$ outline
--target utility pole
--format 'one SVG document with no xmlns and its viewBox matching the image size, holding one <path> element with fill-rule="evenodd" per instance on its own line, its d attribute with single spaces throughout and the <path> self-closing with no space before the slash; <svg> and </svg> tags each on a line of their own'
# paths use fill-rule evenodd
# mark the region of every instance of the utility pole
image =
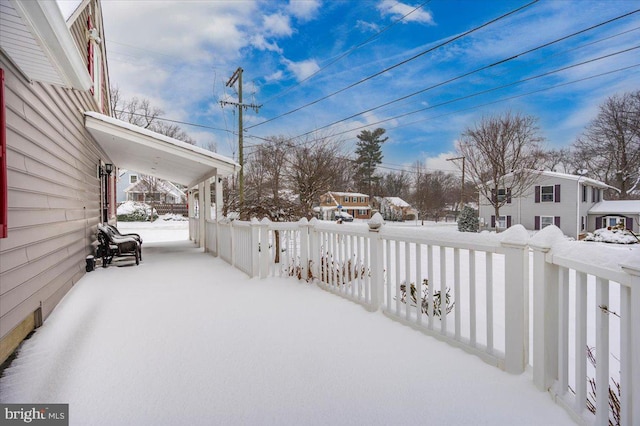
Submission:
<svg viewBox="0 0 640 426">
<path fill-rule="evenodd" d="M 451 161 L 462 160 L 462 177 L 461 188 L 460 203 L 459 210 L 461 211 L 463 205 L 464 195 L 465 174 L 465 158 L 463 155 L 462 157 L 458 157 L 454 158 L 446 159 L 446 161 Z"/>
<path fill-rule="evenodd" d="M 232 87 L 237 81 L 238 85 L 238 102 L 220 101 L 222 106 L 229 105 L 238 106 L 238 160 L 241 167 L 239 173 L 238 179 L 239 183 L 239 212 L 242 218 L 242 213 L 244 206 L 244 168 L 243 145 L 243 111 L 251 107 L 257 114 L 261 105 L 249 104 L 243 104 L 242 87 L 242 79 L 243 69 L 239 66 L 225 85 L 228 87 Z"/>
</svg>

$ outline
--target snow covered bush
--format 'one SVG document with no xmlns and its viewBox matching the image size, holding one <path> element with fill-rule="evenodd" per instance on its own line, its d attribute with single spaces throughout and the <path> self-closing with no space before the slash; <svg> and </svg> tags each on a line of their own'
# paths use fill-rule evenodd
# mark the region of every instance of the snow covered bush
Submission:
<svg viewBox="0 0 640 426">
<path fill-rule="evenodd" d="M 126 201 L 117 207 L 117 220 L 124 222 L 133 222 L 148 221 L 152 213 L 152 207 L 144 203 L 130 201 Z M 152 221 L 157 218 L 157 213 L 154 208 Z"/>
<path fill-rule="evenodd" d="M 588 233 L 584 240 L 587 241 L 623 244 L 629 244 L 640 243 L 640 241 L 635 234 L 621 226 L 616 226 L 614 227 L 609 227 L 596 230 L 592 233 Z"/>
<path fill-rule="evenodd" d="M 479 228 L 479 220 L 476 211 L 472 208 L 468 206 L 464 206 L 462 209 L 458 219 L 458 230 L 461 232 L 478 232 Z"/>
</svg>

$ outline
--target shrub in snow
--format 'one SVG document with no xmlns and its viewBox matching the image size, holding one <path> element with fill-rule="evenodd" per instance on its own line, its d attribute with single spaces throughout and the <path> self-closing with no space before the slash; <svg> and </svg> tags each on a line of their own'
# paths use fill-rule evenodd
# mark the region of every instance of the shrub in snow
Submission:
<svg viewBox="0 0 640 426">
<path fill-rule="evenodd" d="M 421 290 L 420 288 L 421 309 L 422 313 L 429 315 L 430 305 L 429 307 L 428 286 L 428 279 L 424 278 L 422 282 Z M 436 291 L 433 295 L 433 312 L 434 316 L 439 317 L 442 315 L 442 303 L 443 303 L 441 291 Z M 418 302 L 418 290 L 415 284 L 411 282 L 410 287 L 410 294 L 409 296 L 412 302 L 411 306 L 415 307 Z M 453 310 L 455 303 L 451 301 L 450 291 L 447 287 L 444 301 L 446 308 L 446 314 L 449 314 Z M 406 284 L 401 284 L 400 288 L 401 294 L 401 302 L 406 304 L 407 302 Z"/>
<path fill-rule="evenodd" d="M 458 221 L 458 230 L 461 232 L 478 232 L 479 228 L 479 220 L 476 211 L 472 208 L 468 206 L 464 206 L 459 216 Z"/>
<path fill-rule="evenodd" d="M 588 233 L 584 240 L 587 241 L 611 243 L 624 244 L 630 244 L 639 243 L 640 241 L 635 234 L 621 226 L 602 228 L 597 230 L 592 233 Z"/>
<path fill-rule="evenodd" d="M 152 207 L 144 203 L 135 202 L 131 201 L 127 201 L 118 206 L 117 211 L 117 221 L 128 222 L 148 221 L 152 213 Z M 152 220 L 154 220 L 158 217 L 154 208 Z"/>
</svg>

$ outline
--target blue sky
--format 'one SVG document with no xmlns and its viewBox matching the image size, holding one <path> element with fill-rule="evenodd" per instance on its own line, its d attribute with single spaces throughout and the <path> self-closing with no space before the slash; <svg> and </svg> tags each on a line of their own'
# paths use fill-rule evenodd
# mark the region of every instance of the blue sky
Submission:
<svg viewBox="0 0 640 426">
<path fill-rule="evenodd" d="M 263 105 L 257 114 L 249 109 L 244 116 L 246 153 L 264 137 L 330 136 L 341 139 L 346 155 L 351 154 L 360 129 L 386 128 L 389 139 L 383 148 L 385 168 L 400 169 L 421 159 L 432 169 L 451 169 L 455 141 L 465 129 L 486 116 L 510 110 L 536 116 L 549 148 L 569 146 L 597 113 L 598 104 L 613 94 L 640 89 L 640 11 L 543 48 L 539 47 L 640 8 L 639 2 L 631 0 L 542 0 L 468 34 L 463 34 L 526 5 L 530 1 L 422 0 L 400 2 L 393 0 L 204 1 L 102 0 L 111 83 L 118 86 L 125 97 L 143 96 L 165 111 L 166 118 L 210 127 L 181 126 L 203 145 L 214 141 L 222 155 L 235 156 L 237 149 L 237 115 L 231 107 L 221 108 L 220 100 L 237 101 L 237 92 L 224 86 L 237 67 L 243 67 L 243 102 Z M 66 16 L 78 1 L 57 1 Z"/>
</svg>

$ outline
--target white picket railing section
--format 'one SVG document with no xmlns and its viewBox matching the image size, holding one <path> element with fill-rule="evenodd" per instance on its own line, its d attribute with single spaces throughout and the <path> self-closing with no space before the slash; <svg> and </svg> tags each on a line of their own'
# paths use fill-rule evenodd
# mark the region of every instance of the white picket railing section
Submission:
<svg viewBox="0 0 640 426">
<path fill-rule="evenodd" d="M 523 227 L 517 225 L 498 235 L 440 232 L 436 230 L 382 226 L 375 223 L 340 224 L 303 219 L 294 223 L 274 223 L 265 218 L 261 222 L 206 221 L 206 249 L 251 276 L 292 276 L 312 282 L 327 290 L 360 304 L 370 311 L 382 310 L 387 316 L 467 351 L 510 373 L 521 374 L 531 361 L 534 382 L 539 389 L 547 391 L 581 423 L 607 425 L 614 415 L 609 406 L 609 388 L 618 395 L 617 382 L 620 386 L 620 425 L 631 425 L 640 423 L 640 259 L 624 267 L 587 256 L 576 260 L 575 249 L 586 243 L 565 241 L 559 229 L 551 225 L 531 238 Z M 529 321 L 530 291 L 532 295 L 532 325 Z"/>
</svg>

